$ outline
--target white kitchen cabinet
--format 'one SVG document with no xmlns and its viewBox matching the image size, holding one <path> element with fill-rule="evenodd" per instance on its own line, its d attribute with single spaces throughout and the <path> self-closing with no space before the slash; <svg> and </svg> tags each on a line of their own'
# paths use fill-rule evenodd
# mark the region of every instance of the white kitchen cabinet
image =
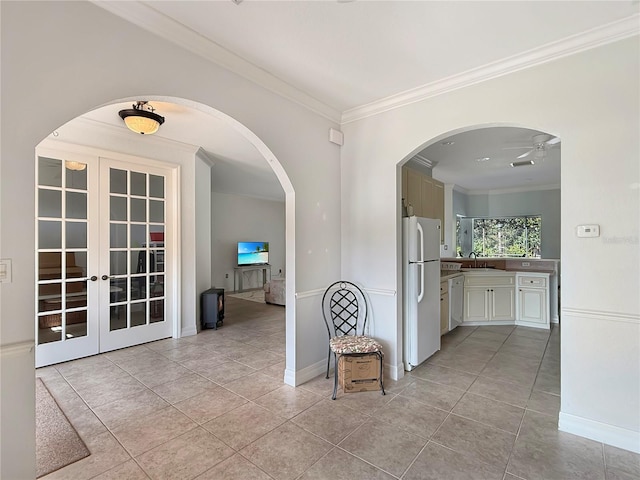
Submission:
<svg viewBox="0 0 640 480">
<path fill-rule="evenodd" d="M 450 308 L 449 281 L 445 279 L 440 282 L 440 329 L 441 335 L 446 334 L 449 330 L 450 320 L 449 322 Z"/>
<path fill-rule="evenodd" d="M 550 307 L 550 303 L 548 291 L 549 281 L 549 274 L 543 273 L 516 274 L 516 281 L 518 286 L 517 307 L 518 313 L 517 324 L 536 327 L 549 328 Z"/>
<path fill-rule="evenodd" d="M 464 297 L 464 322 L 469 323 L 473 322 L 514 321 L 516 317 L 515 300 L 515 274 L 505 274 L 503 275 L 473 275 L 465 276 Z"/>
<path fill-rule="evenodd" d="M 463 322 L 464 312 L 463 306 L 464 304 L 464 276 L 460 275 L 448 280 L 449 286 L 449 330 L 452 330 Z"/>
</svg>

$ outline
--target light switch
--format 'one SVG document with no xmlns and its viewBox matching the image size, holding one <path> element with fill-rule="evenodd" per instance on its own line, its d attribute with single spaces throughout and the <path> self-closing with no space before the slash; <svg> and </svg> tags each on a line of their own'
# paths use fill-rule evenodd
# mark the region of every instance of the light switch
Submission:
<svg viewBox="0 0 640 480">
<path fill-rule="evenodd" d="M 11 259 L 0 259 L 0 283 L 11 283 L 12 279 L 11 268 Z"/>
<path fill-rule="evenodd" d="M 579 225 L 577 228 L 577 237 L 599 237 L 600 233 L 600 229 L 599 225 L 593 224 L 591 225 Z"/>
</svg>

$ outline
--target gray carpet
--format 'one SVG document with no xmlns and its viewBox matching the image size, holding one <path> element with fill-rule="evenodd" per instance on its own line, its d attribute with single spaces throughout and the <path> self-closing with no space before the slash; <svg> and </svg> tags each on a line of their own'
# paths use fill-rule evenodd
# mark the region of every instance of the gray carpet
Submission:
<svg viewBox="0 0 640 480">
<path fill-rule="evenodd" d="M 90 455 L 88 449 L 55 401 L 40 378 L 36 378 L 36 473 L 38 478 Z"/>
</svg>

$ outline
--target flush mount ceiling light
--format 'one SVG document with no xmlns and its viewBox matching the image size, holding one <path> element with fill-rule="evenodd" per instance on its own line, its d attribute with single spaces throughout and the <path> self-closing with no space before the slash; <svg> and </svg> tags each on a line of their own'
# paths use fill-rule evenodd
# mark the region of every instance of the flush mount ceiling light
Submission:
<svg viewBox="0 0 640 480">
<path fill-rule="evenodd" d="M 146 101 L 139 101 L 134 104 L 132 109 L 125 109 L 120 111 L 119 115 L 124 121 L 126 126 L 132 131 L 136 133 L 149 135 L 157 132 L 159 128 L 164 122 L 165 118 L 153 112 L 156 110 Z"/>
<path fill-rule="evenodd" d="M 84 163 L 79 162 L 75 161 L 65 161 L 65 167 L 69 170 L 76 171 L 80 171 L 85 170 L 87 165 Z"/>
</svg>

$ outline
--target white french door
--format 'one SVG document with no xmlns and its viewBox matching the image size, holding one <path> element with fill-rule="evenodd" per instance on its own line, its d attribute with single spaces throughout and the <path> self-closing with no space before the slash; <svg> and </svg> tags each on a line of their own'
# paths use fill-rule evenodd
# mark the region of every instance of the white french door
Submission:
<svg viewBox="0 0 640 480">
<path fill-rule="evenodd" d="M 172 169 L 153 163 L 133 163 L 81 154 L 39 148 L 37 153 L 36 224 L 36 367 L 52 364 L 172 336 L 173 329 L 175 292 L 173 218 L 175 195 Z"/>
</svg>

